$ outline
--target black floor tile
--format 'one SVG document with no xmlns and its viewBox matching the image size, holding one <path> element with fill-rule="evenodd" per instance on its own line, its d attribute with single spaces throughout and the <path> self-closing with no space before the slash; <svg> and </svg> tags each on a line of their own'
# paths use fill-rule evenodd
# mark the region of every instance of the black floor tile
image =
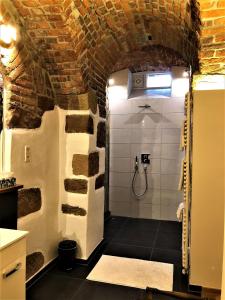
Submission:
<svg viewBox="0 0 225 300">
<path fill-rule="evenodd" d="M 182 230 L 182 223 L 174 221 L 160 221 L 159 231 L 161 232 L 162 231 L 167 232 L 171 232 L 171 231 L 175 233 L 176 231 L 179 234 L 181 234 Z"/>
<path fill-rule="evenodd" d="M 163 231 L 159 231 L 157 236 L 155 244 L 155 248 L 164 249 L 181 250 L 181 246 L 182 238 L 180 234 L 176 232 L 168 231 L 169 232 Z"/>
<path fill-rule="evenodd" d="M 126 244 L 140 246 L 147 247 L 151 247 L 153 246 L 156 235 L 156 231 L 153 231 L 143 230 L 137 227 L 134 228 L 126 226 L 121 229 L 117 235 L 113 238 L 113 242 L 118 242 Z"/>
<path fill-rule="evenodd" d="M 105 255 L 109 255 L 116 256 L 132 258 L 147 260 L 150 258 L 152 249 L 150 248 L 138 246 L 134 246 L 125 244 L 111 242 L 106 248 L 104 252 Z"/>
<path fill-rule="evenodd" d="M 78 290 L 83 283 L 83 280 L 67 277 L 69 276 L 59 276 L 50 274 L 46 274 L 35 284 L 28 289 L 26 297 L 27 300 L 48 300 L 52 299 L 57 300 L 68 300 L 72 299 L 73 296 Z"/>
<path fill-rule="evenodd" d="M 159 228 L 160 224 L 160 222 L 159 220 L 145 219 L 130 218 L 124 226 L 124 227 L 128 227 L 134 229 L 148 231 L 155 231 Z"/>
<path fill-rule="evenodd" d="M 41 279 L 28 289 L 27 294 L 27 300 L 45 299 L 64 300 L 87 300 L 98 300 L 105 299 L 110 300 L 114 299 L 147 300 L 146 295 L 144 290 L 89 281 L 85 279 L 98 261 L 103 253 L 109 255 L 158 261 L 174 264 L 174 290 L 183 292 L 187 291 L 188 283 L 187 277 L 182 275 L 181 260 L 181 224 L 177 222 L 151 220 L 145 219 L 138 219 L 119 217 L 112 217 L 109 221 L 105 223 L 105 235 L 106 243 L 92 260 L 89 266 L 77 264 L 71 272 L 60 271 L 56 265 L 44 275 Z M 154 295 L 152 300 L 171 300 L 176 298 L 163 295 Z"/>
<path fill-rule="evenodd" d="M 169 263 L 174 264 L 178 266 L 181 266 L 182 262 L 182 252 L 177 250 L 164 249 L 160 249 L 154 248 L 152 252 L 151 259 L 151 260 L 161 262 Z"/>
<path fill-rule="evenodd" d="M 62 270 L 56 265 L 50 270 L 48 274 L 51 274 L 61 276 L 67 276 L 72 278 L 85 279 L 88 275 L 90 271 L 89 270 L 90 268 L 88 266 L 84 265 L 78 265 L 78 264 L 74 266 L 73 270 L 68 271 L 64 271 Z"/>
<path fill-rule="evenodd" d="M 124 217 L 112 217 L 105 223 L 104 230 L 104 238 L 107 240 L 109 240 L 114 237 L 125 223 L 126 223 L 128 219 Z"/>
<path fill-rule="evenodd" d="M 121 286 L 102 283 L 91 281 L 86 280 L 77 293 L 73 296 L 72 300 L 126 300 L 142 300 L 140 297 L 142 292 L 138 289 Z"/>
</svg>

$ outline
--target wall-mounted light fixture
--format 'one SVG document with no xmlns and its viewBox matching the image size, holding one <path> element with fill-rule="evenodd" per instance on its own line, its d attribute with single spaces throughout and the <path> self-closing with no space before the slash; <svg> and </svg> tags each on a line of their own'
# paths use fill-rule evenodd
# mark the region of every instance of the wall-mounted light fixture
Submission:
<svg viewBox="0 0 225 300">
<path fill-rule="evenodd" d="M 108 85 L 110 86 L 114 85 L 115 81 L 113 78 L 109 78 L 111 79 L 108 79 Z"/>
<path fill-rule="evenodd" d="M 182 75 L 184 78 L 188 78 L 189 76 L 189 72 L 186 70 L 185 70 Z"/>
<path fill-rule="evenodd" d="M 16 42 L 17 36 L 16 28 L 10 25 L 2 24 L 0 24 L 0 47 L 7 49 L 14 47 Z"/>
</svg>

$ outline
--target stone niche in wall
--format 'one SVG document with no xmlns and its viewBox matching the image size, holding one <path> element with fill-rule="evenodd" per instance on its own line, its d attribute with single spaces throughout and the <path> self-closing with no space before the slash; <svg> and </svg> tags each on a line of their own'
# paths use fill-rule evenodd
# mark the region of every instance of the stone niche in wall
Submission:
<svg viewBox="0 0 225 300">
<path fill-rule="evenodd" d="M 93 134 L 94 132 L 94 125 L 93 118 L 89 115 L 67 115 L 66 118 L 66 124 L 65 129 L 66 133 L 84 133 Z"/>
<path fill-rule="evenodd" d="M 99 152 L 95 151 L 97 152 L 93 152 L 88 155 L 78 154 L 74 154 L 73 157 L 72 165 L 73 169 L 73 174 L 76 175 L 83 175 L 89 177 L 96 175 L 99 171 Z"/>
<path fill-rule="evenodd" d="M 88 181 L 85 179 L 65 179 L 64 182 L 65 191 L 72 193 L 85 194 L 87 194 L 88 188 Z"/>
<path fill-rule="evenodd" d="M 31 188 L 29 189 L 23 189 L 18 192 L 18 218 L 23 217 L 32 213 L 36 212 L 40 210 L 42 205 L 41 192 L 39 188 Z"/>
</svg>

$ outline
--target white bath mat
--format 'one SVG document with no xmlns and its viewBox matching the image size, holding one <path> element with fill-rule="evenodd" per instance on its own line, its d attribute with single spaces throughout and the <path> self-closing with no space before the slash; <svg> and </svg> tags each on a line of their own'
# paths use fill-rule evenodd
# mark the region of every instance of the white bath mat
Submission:
<svg viewBox="0 0 225 300">
<path fill-rule="evenodd" d="M 166 291 L 172 291 L 173 287 L 173 265 L 171 264 L 157 262 L 151 261 L 147 261 L 138 259 L 119 257 L 113 256 L 103 255 L 92 271 L 87 278 L 89 280 L 102 282 L 144 289 L 148 286 L 148 287 L 155 288 Z"/>
</svg>

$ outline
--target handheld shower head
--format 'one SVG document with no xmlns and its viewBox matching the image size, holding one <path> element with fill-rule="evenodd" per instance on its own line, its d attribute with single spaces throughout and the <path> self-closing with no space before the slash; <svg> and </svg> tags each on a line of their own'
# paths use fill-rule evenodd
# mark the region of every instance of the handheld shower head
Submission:
<svg viewBox="0 0 225 300">
<path fill-rule="evenodd" d="M 138 156 L 136 156 L 135 161 L 135 170 L 138 170 L 139 168 L 139 163 Z"/>
</svg>

